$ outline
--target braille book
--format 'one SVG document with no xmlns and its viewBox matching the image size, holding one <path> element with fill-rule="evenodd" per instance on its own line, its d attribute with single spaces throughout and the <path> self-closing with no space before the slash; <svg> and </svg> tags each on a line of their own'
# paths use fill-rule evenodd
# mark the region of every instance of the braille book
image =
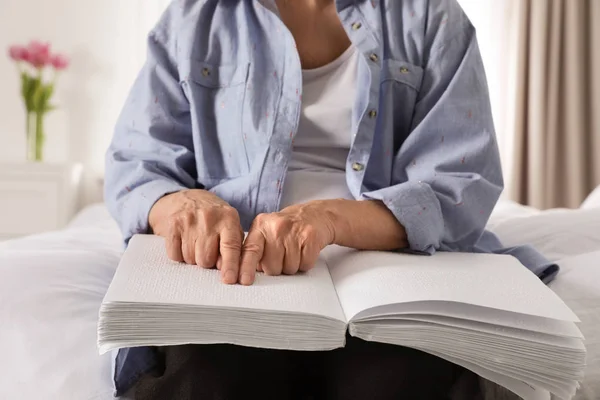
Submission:
<svg viewBox="0 0 600 400">
<path fill-rule="evenodd" d="M 532 273 L 511 256 L 438 252 L 433 257 L 385 252 L 365 252 L 330 246 L 323 251 L 314 269 L 298 275 L 272 277 L 259 273 L 253 286 L 227 285 L 220 282 L 220 272 L 172 261 L 167 257 L 164 239 L 150 235 L 136 235 L 131 239 L 100 309 L 98 332 L 98 345 L 101 353 L 122 347 L 228 343 L 244 346 L 305 351 L 325 351 L 344 346 L 346 332 L 361 339 L 411 347 L 440 357 L 463 366 L 527 399 L 542 399 L 552 393 L 559 398 L 571 398 L 583 377 L 586 353 L 576 315 Z"/>
</svg>

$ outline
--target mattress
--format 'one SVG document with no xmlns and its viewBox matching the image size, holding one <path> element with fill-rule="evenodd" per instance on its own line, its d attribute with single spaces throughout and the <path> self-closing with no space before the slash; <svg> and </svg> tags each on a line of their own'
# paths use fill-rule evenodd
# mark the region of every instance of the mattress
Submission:
<svg viewBox="0 0 600 400">
<path fill-rule="evenodd" d="M 97 400 L 112 399 L 111 356 L 99 356 L 96 346 L 96 325 L 98 309 L 118 263 L 123 246 L 118 230 L 102 204 L 95 204 L 79 213 L 65 230 L 0 243 L 0 350 L 3 355 L 0 359 L 0 399 L 26 399 Z M 600 208 L 590 207 L 580 210 L 563 210 L 541 211 L 508 202 L 499 204 L 490 221 L 489 228 L 498 234 L 506 245 L 531 243 L 561 266 L 561 273 L 550 286 L 579 316 L 588 351 L 586 379 L 577 395 L 576 400 L 600 400 L 600 265 Z"/>
</svg>

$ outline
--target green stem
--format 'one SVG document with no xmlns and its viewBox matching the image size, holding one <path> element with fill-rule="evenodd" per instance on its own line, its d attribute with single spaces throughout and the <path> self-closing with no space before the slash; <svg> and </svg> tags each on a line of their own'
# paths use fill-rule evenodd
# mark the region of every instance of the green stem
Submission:
<svg viewBox="0 0 600 400">
<path fill-rule="evenodd" d="M 27 114 L 26 127 L 27 125 L 26 140 L 26 146 L 27 152 L 26 156 L 28 161 L 36 161 L 36 146 L 37 136 L 36 132 L 37 128 L 36 113 L 33 111 L 28 111 Z"/>
<path fill-rule="evenodd" d="M 31 133 L 32 135 L 31 129 L 31 125 L 30 121 L 31 117 L 31 112 L 27 110 L 26 117 L 26 158 L 28 161 L 31 160 L 31 149 L 30 151 L 31 145 Z"/>
<path fill-rule="evenodd" d="M 30 118 L 31 120 L 31 113 L 32 112 L 28 111 L 26 113 L 26 139 L 28 144 L 30 143 L 31 127 Z"/>
<path fill-rule="evenodd" d="M 35 144 L 35 161 L 42 161 L 43 157 L 43 148 L 44 140 L 43 123 L 44 113 L 39 110 L 36 114 L 36 130 L 35 135 L 36 133 Z"/>
</svg>

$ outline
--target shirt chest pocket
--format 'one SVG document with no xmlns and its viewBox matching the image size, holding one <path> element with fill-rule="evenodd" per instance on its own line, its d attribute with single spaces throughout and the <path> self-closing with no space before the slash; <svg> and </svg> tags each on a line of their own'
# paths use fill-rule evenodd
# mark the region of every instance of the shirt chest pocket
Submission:
<svg viewBox="0 0 600 400">
<path fill-rule="evenodd" d="M 236 178 L 249 172 L 249 165 L 243 133 L 242 123 L 243 119 L 245 98 L 249 67 L 249 63 L 241 63 L 237 65 L 217 65 L 191 60 L 181 68 L 182 86 L 190 104 L 190 115 L 193 129 L 198 179 L 201 183 L 209 186 L 216 181 Z"/>
<path fill-rule="evenodd" d="M 392 132 L 400 133 L 399 142 L 403 142 L 410 133 L 416 104 L 421 88 L 424 73 L 422 68 L 406 62 L 389 59 L 384 61 L 382 68 L 382 75 L 381 92 L 386 101 L 381 104 L 386 104 L 389 108 L 387 111 L 390 118 L 387 120 L 394 124 Z"/>
</svg>

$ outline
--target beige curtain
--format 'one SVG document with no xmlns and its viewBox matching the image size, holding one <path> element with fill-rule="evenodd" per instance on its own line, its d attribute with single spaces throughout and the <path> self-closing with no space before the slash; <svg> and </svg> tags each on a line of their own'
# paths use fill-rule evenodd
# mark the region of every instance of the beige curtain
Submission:
<svg viewBox="0 0 600 400">
<path fill-rule="evenodd" d="M 508 195 L 516 201 L 541 208 L 564 207 L 577 208 L 587 194 L 600 183 L 600 0 L 508 0 L 510 4 L 509 89 L 509 113 L 506 125 L 513 135 L 511 164 L 507 169 Z"/>
</svg>

